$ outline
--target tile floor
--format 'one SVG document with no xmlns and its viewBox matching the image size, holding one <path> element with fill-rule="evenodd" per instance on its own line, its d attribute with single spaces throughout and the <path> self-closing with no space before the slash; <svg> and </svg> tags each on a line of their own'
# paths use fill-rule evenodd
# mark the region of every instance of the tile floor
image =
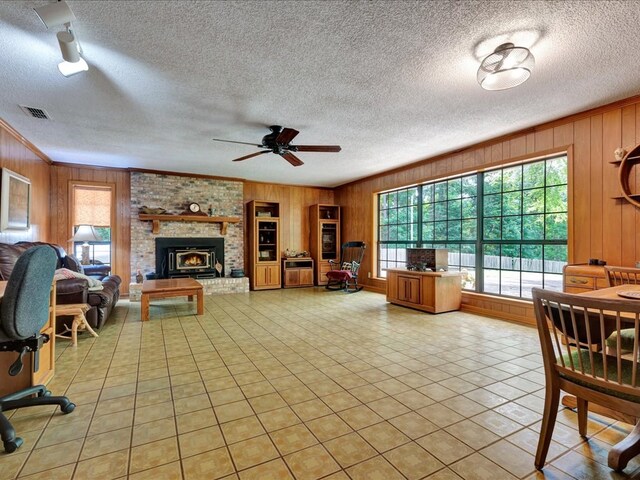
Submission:
<svg viewBox="0 0 640 480">
<path fill-rule="evenodd" d="M 79 407 L 67 417 L 47 406 L 15 412 L 11 420 L 26 442 L 15 454 L 0 454 L 0 479 L 218 479 L 314 479 L 419 480 L 546 478 L 561 479 L 640 478 L 640 459 L 633 460 L 624 474 L 615 474 L 606 467 L 607 450 L 630 431 L 630 426 L 592 415 L 589 425 L 590 439 L 587 443 L 578 435 L 575 412 L 561 410 L 544 473 L 535 473 L 532 462 L 540 425 L 544 380 L 535 329 L 464 313 L 432 315 L 386 304 L 382 295 L 364 292 L 353 295 L 310 288 L 206 297 L 206 314 L 197 318 L 182 299 L 153 302 L 150 323 L 139 322 L 139 304 L 122 301 L 96 340 L 83 334 L 76 349 L 63 340 L 57 341 L 57 374 L 50 387 L 54 394 L 66 393 Z"/>
</svg>

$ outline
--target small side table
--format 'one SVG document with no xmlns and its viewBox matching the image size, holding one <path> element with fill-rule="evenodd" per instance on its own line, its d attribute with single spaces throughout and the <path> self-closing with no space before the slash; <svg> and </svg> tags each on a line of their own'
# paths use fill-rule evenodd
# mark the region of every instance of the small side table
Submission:
<svg viewBox="0 0 640 480">
<path fill-rule="evenodd" d="M 86 320 L 85 313 L 92 307 L 87 304 L 63 304 L 61 305 L 56 305 L 56 317 L 63 316 L 73 316 L 73 320 L 71 328 L 67 327 L 65 333 L 71 331 L 71 336 L 72 346 L 77 346 L 77 330 L 87 330 L 93 337 L 98 337 L 98 335 L 91 327 Z M 70 339 L 68 336 L 56 334 L 56 338 Z"/>
</svg>

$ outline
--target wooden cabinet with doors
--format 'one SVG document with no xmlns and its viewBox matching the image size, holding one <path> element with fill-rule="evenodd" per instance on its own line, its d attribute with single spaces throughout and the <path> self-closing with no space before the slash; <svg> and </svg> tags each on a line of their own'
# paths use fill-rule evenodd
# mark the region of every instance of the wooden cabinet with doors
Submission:
<svg viewBox="0 0 640 480">
<path fill-rule="evenodd" d="M 317 204 L 310 207 L 309 217 L 311 225 L 310 232 L 310 249 L 311 257 L 315 260 L 314 275 L 315 285 L 326 285 L 327 281 L 326 274 L 331 268 L 328 260 L 338 261 L 340 256 L 341 241 L 340 230 L 340 206 L 335 205 Z"/>
<path fill-rule="evenodd" d="M 273 289 L 281 288 L 280 245 L 280 221 L 279 217 L 280 209 L 278 202 L 253 201 L 247 204 L 248 241 L 249 249 L 249 269 L 250 285 L 252 290 Z"/>
<path fill-rule="evenodd" d="M 604 266 L 581 264 L 568 264 L 563 267 L 563 291 L 569 293 L 584 293 L 590 291 L 608 287 L 608 283 L 605 271 Z"/>
<path fill-rule="evenodd" d="M 313 268 L 314 262 L 312 258 L 304 257 L 298 258 L 288 258 L 282 259 L 282 278 L 283 288 L 314 286 L 314 273 Z"/>
<path fill-rule="evenodd" d="M 459 272 L 426 272 L 410 271 L 399 269 L 387 269 L 387 302 L 418 309 L 433 313 L 440 313 L 459 309 L 461 302 L 461 278 Z"/>
<path fill-rule="evenodd" d="M 411 303 L 418 304 L 420 303 L 420 279 L 419 277 L 397 274 L 397 286 L 396 291 L 398 300 Z"/>
</svg>

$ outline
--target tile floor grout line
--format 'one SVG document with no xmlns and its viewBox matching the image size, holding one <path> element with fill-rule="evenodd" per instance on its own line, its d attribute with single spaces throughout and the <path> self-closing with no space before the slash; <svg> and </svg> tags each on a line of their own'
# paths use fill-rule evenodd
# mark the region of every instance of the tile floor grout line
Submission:
<svg viewBox="0 0 640 480">
<path fill-rule="evenodd" d="M 318 401 L 329 410 L 325 415 L 304 421 L 298 418 L 299 423 L 335 462 L 335 457 L 323 446 L 328 442 L 354 433 L 367 444 L 373 446 L 361 433 L 365 427 L 345 433 L 321 443 L 316 433 L 309 429 L 308 422 L 333 415 L 340 418 L 340 413 L 358 406 L 365 406 L 377 414 L 377 406 L 372 405 L 377 399 L 363 400 L 351 392 L 358 387 L 374 387 L 383 380 L 367 379 L 359 375 L 358 362 L 385 374 L 391 379 L 406 385 L 407 390 L 399 392 L 383 390 L 381 400 L 390 400 L 429 421 L 416 411 L 431 406 L 445 406 L 462 418 L 446 425 L 414 439 L 409 437 L 405 443 L 380 453 L 373 447 L 375 454 L 371 459 L 386 458 L 384 454 L 403 445 L 416 444 L 420 439 L 437 432 L 445 432 L 451 426 L 469 419 L 479 427 L 495 433 L 491 428 L 472 419 L 482 414 L 500 415 L 519 428 L 506 434 L 500 433 L 497 438 L 477 449 L 470 446 L 471 453 L 448 464 L 440 462 L 443 466 L 428 475 L 434 475 L 442 470 L 451 471 L 451 466 L 477 453 L 488 462 L 519 478 L 529 478 L 529 474 L 521 476 L 494 462 L 484 453 L 486 449 L 503 441 L 512 448 L 529 452 L 507 438 L 525 431 L 532 431 L 539 420 L 523 424 L 516 420 L 517 415 L 507 415 L 518 410 L 497 410 L 506 405 L 514 405 L 508 408 L 524 409 L 523 418 L 527 418 L 527 411 L 538 413 L 536 406 L 540 401 L 542 387 L 533 389 L 540 379 L 540 366 L 535 366 L 535 361 L 540 361 L 532 342 L 531 330 L 517 326 L 513 335 L 510 324 L 505 333 L 492 347 L 488 339 L 480 342 L 472 355 L 463 353 L 469 343 L 470 332 L 456 344 L 444 344 L 434 349 L 429 347 L 443 332 L 445 323 L 450 322 L 450 318 L 432 316 L 427 317 L 433 325 L 422 325 L 423 316 L 405 315 L 403 310 L 395 311 L 392 329 L 385 327 L 390 318 L 386 320 L 377 318 L 369 319 L 361 315 L 343 325 L 337 326 L 326 321 L 327 307 L 333 308 L 334 298 L 327 302 L 322 302 L 316 293 L 307 305 L 297 300 L 311 295 L 292 295 L 286 291 L 275 295 L 256 293 L 239 298 L 234 296 L 208 298 L 207 311 L 203 317 L 187 314 L 174 306 L 159 319 L 166 368 L 172 405 L 178 452 L 181 460 L 184 453 L 179 441 L 174 389 L 181 388 L 180 400 L 200 394 L 189 394 L 186 386 L 197 383 L 202 384 L 223 439 L 225 449 L 236 472 L 237 468 L 229 449 L 228 439 L 222 430 L 212 400 L 221 389 L 207 391 L 204 372 L 211 369 L 203 367 L 196 355 L 210 351 L 203 347 L 209 346 L 216 354 L 220 365 L 225 368 L 224 377 L 232 379 L 234 387 L 253 414 L 243 418 L 255 418 L 266 436 L 273 445 L 272 434 L 290 427 L 267 431 L 260 416 L 273 410 L 271 406 L 258 415 L 252 399 L 275 394 L 294 415 L 298 417 L 292 406 L 312 400 Z M 488 395 L 501 396 L 487 389 L 497 383 L 522 392 L 516 396 L 504 397 L 504 402 L 492 405 L 476 402 L 483 410 L 470 415 L 465 411 L 463 399 L 473 402 L 475 397 L 466 395 L 482 390 Z M 180 351 L 181 345 L 188 347 L 190 361 L 194 363 L 194 371 L 185 374 L 197 373 L 198 380 L 174 385 L 172 378 L 181 373 L 171 375 L 170 360 L 183 356 Z M 120 330 L 116 341 L 109 337 L 110 367 L 117 362 L 118 368 L 123 364 L 118 352 L 132 318 L 118 321 Z M 301 402 L 294 396 L 289 400 L 281 394 L 298 386 L 288 387 L 276 380 L 284 377 L 294 379 L 313 396 Z M 421 392 L 417 388 L 454 386 L 458 380 L 472 386 L 471 390 L 464 391 L 464 384 L 458 389 L 451 390 L 452 396 L 438 399 Z M 599 465 L 598 461 L 579 453 L 585 442 L 581 440 L 570 447 L 560 444 L 562 449 L 556 458 L 548 459 L 547 465 L 552 468 L 556 459 L 574 455 Z M 402 375 L 417 374 L 430 369 L 447 375 L 435 381 L 425 376 L 429 384 L 413 387 L 411 377 L 402 380 Z M 141 376 L 140 366 L 143 362 L 142 350 L 148 350 L 145 332 L 137 328 L 139 334 L 136 391 L 134 398 L 134 416 L 138 401 L 138 386 Z M 469 332 L 476 327 L 471 322 L 492 327 L 487 332 L 495 331 L 502 323 L 465 314 L 464 320 Z M 475 368 L 467 361 L 474 355 L 490 355 L 498 352 L 497 362 L 491 360 Z M 339 400 L 331 400 L 331 395 L 349 394 L 355 397 L 357 404 L 345 409 Z M 424 407 L 416 406 L 408 393 L 416 393 L 426 396 L 432 403 Z M 417 362 L 438 356 L 440 352 L 452 351 L 445 362 L 430 362 L 420 366 Z M 352 334 L 366 328 L 361 348 L 350 350 L 350 346 L 358 344 Z M 263 372 L 276 364 L 284 370 L 275 376 L 265 376 Z M 562 424 L 572 439 L 575 433 L 568 416 Z M 350 375 L 363 379 L 363 385 L 354 386 L 351 380 L 339 381 Z M 598 425 L 598 430 L 590 438 L 614 426 L 617 422 Z M 250 390 L 251 386 L 262 382 L 273 391 Z M 356 298 L 351 298 L 351 307 L 356 313 L 363 303 Z M 388 418 L 381 412 L 381 419 L 374 424 L 388 423 L 402 414 Z M 283 461 L 289 473 L 294 474 L 276 446 L 277 459 Z M 463 376 L 475 373 L 482 376 L 474 377 L 481 383 L 470 382 Z M 80 367 L 67 385 L 69 389 L 82 372 Z M 212 315 L 212 305 L 224 305 L 224 311 L 218 309 L 217 316 Z M 100 393 L 105 388 L 104 383 L 108 381 L 110 368 L 106 368 Z M 448 404 L 448 398 L 461 398 L 458 407 Z M 269 463 L 272 459 L 244 468 L 241 472 Z M 522 357 L 512 356 L 510 349 L 522 349 Z M 300 316 L 297 309 L 304 305 L 312 306 Z M 496 377 L 486 377 L 487 369 L 496 369 Z M 51 422 L 52 414 L 40 432 L 41 437 Z M 260 377 L 240 377 L 253 372 L 260 373 Z M 90 349 L 84 352 L 83 363 L 89 360 Z M 178 362 L 173 368 L 178 371 L 186 367 Z M 186 479 L 186 473 L 179 462 L 180 474 Z M 364 295 L 363 299 L 376 301 L 376 297 Z M 308 387 L 319 382 L 326 382 L 313 389 Z M 346 473 L 346 469 L 336 462 L 340 472 Z M 130 345 L 125 344 L 125 354 L 132 350 Z M 95 419 L 98 401 L 90 418 Z M 148 334 L 156 335 L 156 330 L 145 329 Z M 218 339 L 216 330 L 223 332 L 224 337 Z M 206 338 L 206 343 L 196 342 L 201 336 Z M 101 349 L 99 340 L 91 346 Z M 252 370 L 246 371 L 242 365 L 251 366 Z M 289 453 L 295 453 L 310 447 L 304 447 Z M 348 467 L 356 466 L 368 460 L 363 460 Z M 395 471 L 399 471 L 395 464 L 389 462 Z M 286 304 L 287 299 L 296 299 L 290 304 Z M 82 442 L 89 438 L 87 430 Z M 198 331 L 188 330 L 197 325 Z M 449 370 L 440 368 L 451 364 Z M 421 448 L 439 460 L 424 447 Z M 342 371 L 334 367 L 342 367 L 347 370 Z M 309 371 L 314 375 L 304 376 Z M 180 331 L 174 342 L 174 335 Z M 486 385 L 485 380 L 492 380 Z M 80 463 L 79 458 L 74 468 Z"/>
</svg>

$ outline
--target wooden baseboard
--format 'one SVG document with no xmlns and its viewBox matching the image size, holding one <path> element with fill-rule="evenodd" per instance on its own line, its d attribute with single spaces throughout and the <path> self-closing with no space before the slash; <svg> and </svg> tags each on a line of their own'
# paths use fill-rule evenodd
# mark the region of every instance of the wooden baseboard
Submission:
<svg viewBox="0 0 640 480">
<path fill-rule="evenodd" d="M 515 322 L 531 326 L 535 326 L 535 320 L 528 317 L 514 314 L 508 312 L 493 310 L 495 309 L 488 309 L 472 305 L 463 303 L 460 310 L 467 313 L 471 313 L 488 317 Z"/>
<path fill-rule="evenodd" d="M 386 288 L 382 288 L 368 285 L 364 285 L 364 290 L 382 294 L 386 295 Z"/>
</svg>

